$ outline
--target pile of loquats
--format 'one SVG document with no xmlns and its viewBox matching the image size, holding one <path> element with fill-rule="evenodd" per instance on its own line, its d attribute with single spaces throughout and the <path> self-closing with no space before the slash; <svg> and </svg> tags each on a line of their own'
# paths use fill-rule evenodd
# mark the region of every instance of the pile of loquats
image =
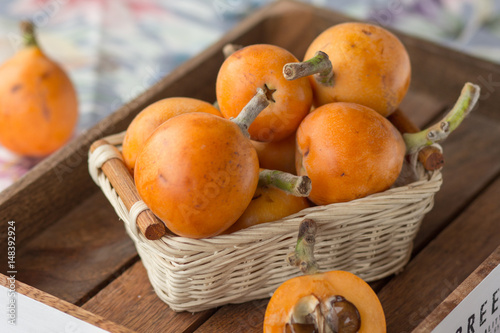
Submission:
<svg viewBox="0 0 500 333">
<path fill-rule="evenodd" d="M 369 24 L 349 22 L 333 26 L 321 33 L 310 45 L 302 62 L 284 48 L 273 45 L 259 44 L 242 47 L 230 45 L 225 49 L 225 60 L 219 70 L 216 83 L 216 103 L 212 104 L 194 98 L 174 97 L 158 101 L 141 111 L 128 127 L 122 146 L 124 160 L 133 177 L 140 197 L 172 232 L 180 236 L 198 239 L 232 233 L 262 223 L 278 220 L 311 206 L 350 201 L 387 190 L 396 183 L 409 156 L 427 146 L 442 140 L 458 126 L 477 101 L 479 87 L 466 83 L 456 104 L 440 123 L 420 132 L 402 135 L 387 118 L 397 109 L 409 89 L 411 77 L 411 66 L 407 51 L 397 37 L 383 28 Z M 299 266 L 306 275 L 286 281 L 274 294 L 266 311 L 264 332 L 385 332 L 385 319 L 382 307 L 375 293 L 362 279 L 348 272 L 338 271 L 320 273 L 313 257 L 315 221 L 305 220 L 301 225 L 295 253 L 291 256 L 290 263 Z"/>
</svg>

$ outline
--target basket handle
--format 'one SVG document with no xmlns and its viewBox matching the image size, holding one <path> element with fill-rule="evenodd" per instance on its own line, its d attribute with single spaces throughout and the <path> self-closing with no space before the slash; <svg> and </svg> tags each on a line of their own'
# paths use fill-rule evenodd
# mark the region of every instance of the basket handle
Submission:
<svg viewBox="0 0 500 333">
<path fill-rule="evenodd" d="M 114 157 L 109 159 L 101 165 L 102 172 L 106 175 L 109 181 L 123 202 L 126 208 L 130 211 L 134 205 L 141 200 L 134 183 L 133 179 L 122 159 Z M 146 238 L 152 240 L 157 240 L 166 234 L 166 228 L 162 221 L 157 218 L 148 208 L 140 212 L 137 216 L 136 222 L 139 229 Z M 90 148 L 90 152 L 92 153 L 99 147 L 106 145 L 116 148 L 105 140 L 101 139 L 94 142 Z"/>
<path fill-rule="evenodd" d="M 434 146 L 426 146 L 420 150 L 418 154 L 418 158 L 419 162 L 423 165 L 425 169 L 429 171 L 433 171 L 439 169 L 443 166 L 444 162 L 444 158 L 442 152 L 438 147 Z M 398 108 L 392 114 L 388 116 L 388 120 L 402 133 L 416 133 L 420 131 L 420 129 Z"/>
</svg>

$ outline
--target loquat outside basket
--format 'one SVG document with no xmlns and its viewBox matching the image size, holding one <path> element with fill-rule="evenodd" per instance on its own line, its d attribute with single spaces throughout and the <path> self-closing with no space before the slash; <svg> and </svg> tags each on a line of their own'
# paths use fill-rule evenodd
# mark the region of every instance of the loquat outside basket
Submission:
<svg viewBox="0 0 500 333">
<path fill-rule="evenodd" d="M 157 295 L 175 311 L 186 311 L 195 312 L 231 303 L 239 303 L 270 297 L 276 288 L 288 279 L 301 274 L 298 268 L 289 266 L 286 261 L 287 254 L 294 250 L 300 222 L 305 218 L 312 218 L 318 225 L 317 242 L 315 248 L 315 256 L 322 270 L 347 270 L 367 281 L 374 281 L 401 271 L 410 258 L 414 239 L 424 216 L 433 206 L 435 193 L 439 190 L 442 183 L 442 176 L 439 170 L 431 172 L 425 171 L 421 164 L 417 163 L 419 178 L 416 182 L 352 201 L 308 208 L 280 220 L 251 227 L 229 235 L 223 235 L 206 239 L 191 239 L 183 237 L 168 235 L 156 240 L 149 240 L 137 230 L 136 221 L 137 215 L 147 207 L 142 201 L 129 212 L 100 167 L 110 158 L 121 158 L 119 151 L 124 132 L 103 139 L 110 143 L 89 154 L 89 171 L 93 179 L 101 189 L 124 223 L 127 232 L 133 241 L 146 269 L 151 283 Z"/>
</svg>

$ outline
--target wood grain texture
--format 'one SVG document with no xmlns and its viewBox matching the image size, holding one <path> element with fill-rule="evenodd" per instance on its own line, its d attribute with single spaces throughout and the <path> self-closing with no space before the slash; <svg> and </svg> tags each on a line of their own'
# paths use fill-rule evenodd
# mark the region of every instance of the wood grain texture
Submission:
<svg viewBox="0 0 500 333">
<path fill-rule="evenodd" d="M 400 105 L 400 108 L 412 123 L 418 128 L 423 128 L 431 124 L 439 114 L 451 106 L 445 101 L 441 100 L 438 96 L 420 91 L 410 87 L 410 89 Z"/>
<path fill-rule="evenodd" d="M 481 87 L 481 96 L 478 103 L 480 112 L 496 120 L 500 120 L 500 113 L 496 112 L 496 108 L 500 101 L 500 95 L 498 91 L 500 87 L 500 66 L 491 62 L 460 53 L 431 42 L 396 33 L 409 52 L 412 68 L 412 78 L 411 89 L 434 96 L 451 106 L 458 97 L 464 82 L 471 82 L 477 84 Z"/>
<path fill-rule="evenodd" d="M 425 217 L 415 241 L 415 252 L 417 252 L 439 233 L 455 217 L 489 184 L 499 175 L 500 171 L 500 129 L 500 124 L 474 111 L 461 125 L 442 145 L 446 164 L 442 171 L 443 177 L 443 185 L 435 197 L 435 204 L 433 208 Z"/>
<path fill-rule="evenodd" d="M 486 278 L 488 274 L 500 264 L 500 246 L 498 246 L 494 252 L 464 281 L 427 317 L 411 333 L 421 333 L 430 332 L 475 288 Z"/>
<path fill-rule="evenodd" d="M 18 273 L 17 279 L 71 303 L 76 303 L 87 297 L 93 290 L 107 281 L 124 266 L 130 265 L 130 261 L 137 260 L 137 254 L 133 243 L 125 232 L 123 222 L 119 220 L 110 204 L 106 202 L 103 193 L 96 193 L 64 217 L 39 234 L 37 238 L 28 243 L 18 247 L 17 260 Z"/>
<path fill-rule="evenodd" d="M 194 332 L 198 333 L 235 332 L 256 333 L 262 332 L 263 326 L 263 321 L 266 309 L 269 299 L 265 299 L 261 300 L 256 300 L 241 304 L 225 306 L 221 308 Z"/>
<path fill-rule="evenodd" d="M 498 204 L 500 197 L 500 179 L 498 179 L 483 193 L 450 225 L 443 231 L 410 262 L 403 272 L 392 279 L 378 294 L 385 311 L 388 327 L 388 332 L 409 332 L 414 328 L 426 317 L 468 276 L 500 245 L 500 208 Z"/>
<path fill-rule="evenodd" d="M 193 314 L 186 312 L 177 313 L 172 310 L 163 302 L 158 297 L 155 293 L 148 279 L 147 274 L 142 262 L 138 262 L 108 286 L 102 290 L 94 297 L 82 306 L 86 310 L 118 323 L 137 332 L 156 332 L 171 333 L 191 332 L 209 317 L 215 310 L 209 310 Z"/>
<path fill-rule="evenodd" d="M 19 281 L 16 281 L 16 292 L 22 294 L 65 313 L 96 326 L 113 333 L 132 333 L 132 331 L 122 326 L 108 320 L 100 316 L 96 315 L 70 303 L 60 299 Z M 6 287 L 8 287 L 7 277 L 0 273 L 0 284 Z M 22 309 L 18 309 L 18 311 L 22 311 Z"/>
</svg>

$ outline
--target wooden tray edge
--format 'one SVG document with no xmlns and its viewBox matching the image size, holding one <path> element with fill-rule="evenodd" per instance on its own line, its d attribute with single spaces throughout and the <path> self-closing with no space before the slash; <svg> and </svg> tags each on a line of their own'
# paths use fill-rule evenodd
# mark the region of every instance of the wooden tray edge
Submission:
<svg viewBox="0 0 500 333">
<path fill-rule="evenodd" d="M 16 286 L 15 292 L 30 298 L 81 320 L 110 332 L 123 333 L 132 333 L 133 331 L 125 327 L 94 314 L 71 303 L 65 301 L 47 293 L 16 280 L 15 284 Z M 0 284 L 9 289 L 9 283 L 6 276 L 0 273 Z"/>
<path fill-rule="evenodd" d="M 498 246 L 494 252 L 483 261 L 481 265 L 477 268 L 443 301 L 412 331 L 412 333 L 425 332 L 431 332 L 454 308 L 458 306 L 461 301 L 494 269 L 500 264 L 500 246 Z"/>
</svg>

